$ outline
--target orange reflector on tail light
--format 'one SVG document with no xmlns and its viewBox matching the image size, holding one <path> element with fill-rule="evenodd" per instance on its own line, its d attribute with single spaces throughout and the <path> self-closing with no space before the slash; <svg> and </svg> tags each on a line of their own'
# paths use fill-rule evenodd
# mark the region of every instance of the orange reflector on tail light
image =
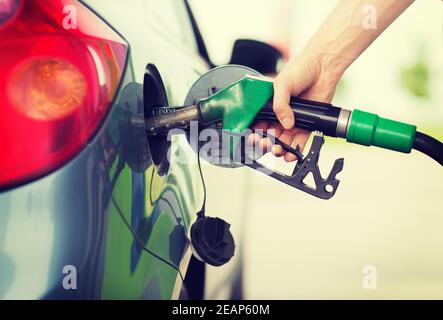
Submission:
<svg viewBox="0 0 443 320">
<path fill-rule="evenodd" d="M 56 58 L 38 58 L 26 62 L 13 73 L 8 85 L 9 89 L 8 94 L 15 107 L 28 116 L 36 119 L 45 120 L 56 119 L 67 115 L 81 105 L 86 95 L 87 89 L 86 81 L 83 75 L 77 67 L 70 63 Z"/>
</svg>

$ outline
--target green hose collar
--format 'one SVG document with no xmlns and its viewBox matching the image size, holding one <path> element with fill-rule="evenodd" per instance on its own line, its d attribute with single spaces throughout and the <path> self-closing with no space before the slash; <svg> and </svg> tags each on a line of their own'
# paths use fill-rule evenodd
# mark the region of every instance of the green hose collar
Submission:
<svg viewBox="0 0 443 320">
<path fill-rule="evenodd" d="M 350 142 L 367 146 L 373 145 L 383 148 L 406 153 L 410 153 L 416 133 L 416 127 L 412 125 L 380 117 L 375 114 L 366 112 L 359 110 L 353 110 L 347 133 L 347 141 Z"/>
</svg>

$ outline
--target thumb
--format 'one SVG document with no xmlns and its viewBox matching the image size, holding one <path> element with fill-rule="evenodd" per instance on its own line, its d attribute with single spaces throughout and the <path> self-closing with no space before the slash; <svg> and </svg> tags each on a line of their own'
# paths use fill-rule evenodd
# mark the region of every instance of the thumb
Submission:
<svg viewBox="0 0 443 320">
<path fill-rule="evenodd" d="M 289 105 L 290 97 L 291 97 L 290 82 L 282 77 L 277 77 L 274 81 L 274 90 L 273 105 L 273 109 L 278 119 L 282 125 L 285 129 L 289 129 L 293 127 L 295 122 L 294 115 Z"/>
<path fill-rule="evenodd" d="M 277 77 L 274 81 L 274 95 L 273 108 L 278 119 L 285 129 L 291 129 L 294 125 L 294 113 L 289 105 L 289 101 L 291 96 L 295 97 L 311 86 L 314 81 L 315 76 L 315 72 L 310 68 L 308 64 L 298 63 L 294 64 L 290 62 Z"/>
</svg>

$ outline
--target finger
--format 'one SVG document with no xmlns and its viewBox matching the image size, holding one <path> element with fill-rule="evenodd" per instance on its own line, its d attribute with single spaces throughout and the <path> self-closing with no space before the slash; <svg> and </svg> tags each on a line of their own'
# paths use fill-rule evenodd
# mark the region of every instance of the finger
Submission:
<svg viewBox="0 0 443 320">
<path fill-rule="evenodd" d="M 279 139 L 283 142 L 289 145 L 291 145 L 292 142 L 298 130 L 293 128 L 293 129 L 288 130 L 284 130 L 280 136 Z"/>
<path fill-rule="evenodd" d="M 283 131 L 284 130 L 280 124 L 276 122 L 271 122 L 273 123 L 270 123 L 267 133 L 275 138 L 279 138 Z M 264 139 L 261 141 L 263 148 L 264 151 L 269 152 L 271 148 L 274 144 L 273 139 L 271 139 L 267 138 L 269 139 Z"/>
<path fill-rule="evenodd" d="M 271 122 L 268 129 L 269 133 L 270 134 L 277 138 L 281 135 L 284 130 L 280 123 L 276 122 Z"/>
<path fill-rule="evenodd" d="M 294 136 L 297 129 L 293 128 L 292 129 L 286 130 L 285 130 L 280 134 L 278 138 L 283 142 L 289 145 L 290 145 L 292 141 Z M 275 156 L 283 156 L 287 153 L 286 152 L 281 146 L 277 145 L 276 146 L 273 151 Z"/>
<path fill-rule="evenodd" d="M 273 109 L 278 119 L 282 125 L 286 129 L 291 129 L 294 125 L 294 115 L 289 105 L 290 98 L 291 94 L 289 81 L 283 77 L 277 77 L 274 82 L 274 88 Z"/>
<path fill-rule="evenodd" d="M 287 152 L 284 156 L 284 160 L 287 162 L 292 162 L 297 160 L 297 156 L 290 152 Z M 297 145 L 296 140 L 296 135 L 293 139 L 292 144 L 291 142 L 291 147 L 295 149 Z"/>
<path fill-rule="evenodd" d="M 255 133 L 253 133 L 248 136 L 248 142 L 250 145 L 254 145 L 258 143 L 259 143 L 262 138 L 259 134 Z"/>
<path fill-rule="evenodd" d="M 264 138 L 259 141 L 259 148 L 263 151 L 261 152 L 266 153 L 270 151 L 273 144 L 270 138 Z"/>
<path fill-rule="evenodd" d="M 279 157 L 281 157 L 285 155 L 285 151 L 283 149 L 280 145 L 274 145 L 272 148 L 272 152 L 274 156 Z"/>
<path fill-rule="evenodd" d="M 290 129 L 292 130 L 285 130 L 279 137 L 279 139 L 283 142 L 287 144 L 291 144 L 294 134 L 294 129 Z M 275 156 L 284 156 L 286 153 L 282 147 L 278 145 L 276 145 L 273 152 Z"/>
<path fill-rule="evenodd" d="M 263 132 L 267 130 L 269 125 L 269 122 L 264 120 L 260 120 L 262 121 L 257 121 L 253 124 L 251 128 L 254 130 L 262 130 Z M 255 133 L 248 135 L 248 142 L 255 145 L 257 143 L 261 140 L 261 136 L 259 134 Z"/>
<path fill-rule="evenodd" d="M 279 139 L 283 142 L 289 145 L 291 145 L 294 139 L 296 129 L 292 129 L 290 130 L 285 130 L 281 135 Z M 285 158 L 288 154 L 287 152 L 284 154 Z M 287 156 L 290 158 L 288 159 L 292 159 L 294 157 L 291 157 Z M 295 159 L 291 160 L 294 161 Z"/>
</svg>

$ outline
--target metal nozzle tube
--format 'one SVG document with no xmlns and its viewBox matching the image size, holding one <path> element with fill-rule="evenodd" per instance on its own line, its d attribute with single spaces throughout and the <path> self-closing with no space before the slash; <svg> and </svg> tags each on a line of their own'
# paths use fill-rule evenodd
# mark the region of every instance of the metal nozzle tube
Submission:
<svg viewBox="0 0 443 320">
<path fill-rule="evenodd" d="M 188 125 L 190 121 L 199 121 L 199 111 L 197 106 L 190 106 L 184 108 L 178 109 L 173 112 L 169 112 L 159 115 L 152 116 L 145 119 L 146 129 L 148 134 L 155 134 L 161 132 L 166 132 L 172 129 L 177 128 L 183 127 Z"/>
</svg>

